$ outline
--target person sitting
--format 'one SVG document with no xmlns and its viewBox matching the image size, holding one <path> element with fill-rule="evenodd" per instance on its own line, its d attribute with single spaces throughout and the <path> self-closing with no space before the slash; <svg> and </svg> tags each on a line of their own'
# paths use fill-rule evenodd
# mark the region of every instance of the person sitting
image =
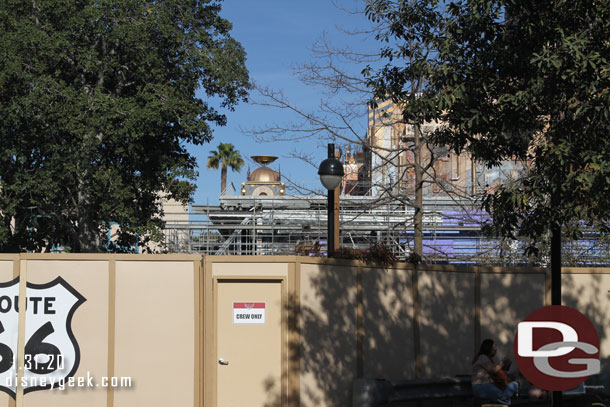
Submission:
<svg viewBox="0 0 610 407">
<path fill-rule="evenodd" d="M 480 350 L 476 355 L 472 363 L 473 370 L 472 381 L 472 386 L 474 397 L 482 399 L 488 399 L 500 404 L 511 405 L 511 397 L 518 391 L 518 383 L 510 380 L 506 374 L 506 370 L 510 367 L 510 360 L 505 358 L 502 362 L 496 363 L 494 358 L 497 352 L 496 346 L 493 340 L 489 339 L 485 339 L 481 344 Z"/>
</svg>

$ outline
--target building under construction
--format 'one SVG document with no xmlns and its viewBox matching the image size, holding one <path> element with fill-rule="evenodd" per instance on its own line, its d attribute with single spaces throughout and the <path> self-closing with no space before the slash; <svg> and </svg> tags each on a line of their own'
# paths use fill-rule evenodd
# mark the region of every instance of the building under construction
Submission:
<svg viewBox="0 0 610 407">
<path fill-rule="evenodd" d="M 278 172 L 269 167 L 276 157 L 255 155 L 254 159 L 261 166 L 249 173 L 238 194 L 221 196 L 219 206 L 192 205 L 188 221 L 173 221 L 171 214 L 167 213 L 166 246 L 170 252 L 204 253 L 215 255 L 284 255 L 325 256 L 327 248 L 327 197 L 322 195 L 302 196 L 289 196 Z M 491 264 L 521 264 L 531 261 L 523 257 L 523 243 L 487 237 L 480 230 L 487 217 L 473 197 L 448 194 L 444 189 L 430 188 L 424 199 L 424 226 L 423 255 L 426 262 L 478 263 Z M 340 243 L 343 248 L 366 249 L 374 243 L 386 245 L 401 261 L 407 259 L 412 252 L 414 209 L 405 201 L 375 193 L 371 182 L 361 175 L 366 171 L 366 153 L 346 153 L 342 156 L 348 173 L 360 173 L 360 178 L 345 176 L 340 199 Z M 608 248 L 599 235 L 592 233 L 588 238 L 566 246 L 566 258 L 573 257 L 578 264 L 595 264 L 608 257 Z M 480 189 L 490 186 L 486 182 L 490 177 L 481 170 L 481 175 L 473 178 Z M 540 258 L 538 262 L 544 263 L 546 259 Z"/>
<path fill-rule="evenodd" d="M 484 235 L 482 227 L 489 217 L 480 209 L 481 199 L 501 184 L 518 179 L 526 163 L 509 160 L 496 168 L 487 168 L 473 161 L 467 151 L 458 153 L 431 143 L 429 135 L 438 127 L 438 123 L 428 123 L 417 128 L 404 123 L 401 108 L 391 101 L 385 101 L 369 111 L 367 135 L 364 142 L 358 141 L 357 146 L 344 145 L 335 156 L 343 162 L 344 174 L 340 198 L 340 245 L 347 248 L 364 249 L 375 243 L 386 245 L 399 259 L 407 259 L 412 252 L 415 208 L 421 207 L 423 213 L 423 261 L 436 262 L 502 264 L 547 263 L 544 255 L 534 259 L 524 257 L 525 243 Z M 265 155 L 252 157 L 260 166 L 250 173 L 234 195 L 222 195 L 218 206 L 192 205 L 188 221 L 174 222 L 167 216 L 166 247 L 171 252 L 200 252 L 218 255 L 271 255 L 294 254 L 313 256 L 325 255 L 327 250 L 327 197 L 322 195 L 288 196 L 280 172 L 269 167 L 278 157 Z M 564 241 L 563 258 L 565 263 L 577 265 L 608 263 L 610 248 L 604 235 L 595 231 L 587 231 L 579 241 Z M 421 191 L 421 206 L 417 202 L 416 193 Z M 542 243 L 541 253 L 547 252 Z"/>
</svg>

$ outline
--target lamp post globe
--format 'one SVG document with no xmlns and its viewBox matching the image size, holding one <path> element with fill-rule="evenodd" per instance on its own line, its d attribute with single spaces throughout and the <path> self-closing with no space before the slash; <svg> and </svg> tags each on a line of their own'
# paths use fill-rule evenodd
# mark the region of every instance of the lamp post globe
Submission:
<svg viewBox="0 0 610 407">
<path fill-rule="evenodd" d="M 318 173 L 322 184 L 328 191 L 328 203 L 327 207 L 328 213 L 328 255 L 330 258 L 339 245 L 339 192 L 337 189 L 342 181 L 344 174 L 343 164 L 339 160 L 335 158 L 335 145 L 331 143 L 328 146 L 328 158 L 323 161 L 320 165 Z M 335 194 L 338 196 L 335 201 Z"/>
<path fill-rule="evenodd" d="M 333 157 L 325 159 L 320 165 L 318 173 L 320 177 L 321 182 L 327 190 L 331 191 L 337 188 L 340 184 L 342 180 L 344 173 L 343 165 L 340 161 Z"/>
</svg>

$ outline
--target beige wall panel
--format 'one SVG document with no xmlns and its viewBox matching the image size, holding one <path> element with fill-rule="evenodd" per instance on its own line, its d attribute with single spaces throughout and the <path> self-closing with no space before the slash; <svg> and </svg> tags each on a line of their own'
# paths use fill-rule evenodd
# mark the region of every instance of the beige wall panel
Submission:
<svg viewBox="0 0 610 407">
<path fill-rule="evenodd" d="M 116 315 L 115 376 L 130 376 L 133 381 L 133 389 L 116 389 L 114 393 L 114 407 L 137 406 L 158 407 L 194 405 L 194 366 L 195 360 L 194 345 L 195 333 L 194 323 L 195 297 L 193 262 L 154 262 L 140 261 L 128 262 L 116 261 Z"/>
<path fill-rule="evenodd" d="M 308 407 L 335 407 L 351 405 L 352 384 L 357 368 L 356 339 L 356 287 L 355 268 L 348 267 L 301 264 L 301 296 L 300 300 L 301 310 L 300 316 L 302 338 L 301 349 L 301 405 Z"/>
<path fill-rule="evenodd" d="M 563 273 L 562 278 L 562 304 L 569 306 L 578 310 L 588 317 L 595 327 L 600 340 L 600 358 L 602 371 L 607 370 L 610 366 L 610 274 L 577 274 Z"/>
<path fill-rule="evenodd" d="M 414 378 L 414 343 L 413 330 L 412 272 L 404 269 L 365 269 L 363 273 L 364 327 L 363 356 L 364 378 L 384 378 L 390 380 L 401 380 Z"/>
<path fill-rule="evenodd" d="M 2 282 L 10 281 L 14 278 L 13 275 L 13 261 L 7 261 L 3 260 L 1 261 L 0 262 L 0 278 Z"/>
<path fill-rule="evenodd" d="M 420 321 L 422 372 L 424 378 L 451 376 L 458 374 L 469 374 L 474 340 L 474 273 L 419 271 Z"/>
<path fill-rule="evenodd" d="M 14 266 L 12 261 L 0 261 L 0 282 L 9 282 L 16 278 L 18 276 L 14 276 Z"/>
<path fill-rule="evenodd" d="M 0 261 L 0 282 L 8 282 L 14 280 L 13 271 L 13 261 Z M 13 399 L 5 393 L 0 391 L 0 406 L 8 406 L 9 400 Z"/>
<path fill-rule="evenodd" d="M 108 261 L 77 261 L 27 260 L 27 282 L 39 284 L 47 283 L 60 276 L 83 296 L 87 299 L 75 312 L 72 321 L 72 327 L 74 335 L 79 345 L 81 357 L 79 367 L 74 377 L 87 377 L 88 372 L 99 384 L 102 376 L 107 376 L 108 342 L 108 288 L 109 284 Z M 72 388 L 67 387 L 63 390 L 59 389 L 36 391 L 24 395 L 24 405 L 28 407 L 64 407 L 97 406 L 102 407 L 107 405 L 106 391 L 101 388 Z"/>
<path fill-rule="evenodd" d="M 518 323 L 525 319 L 529 314 L 539 308 L 544 306 L 545 290 L 545 274 L 491 273 L 481 273 L 481 340 L 488 338 L 495 340 L 498 350 L 498 358 L 508 357 L 514 361 L 513 349 L 514 337 Z"/>
<path fill-rule="evenodd" d="M 248 263 L 238 262 L 234 263 L 214 262 L 212 268 L 213 275 L 218 277 L 225 276 L 246 276 L 250 277 L 255 276 L 279 276 L 284 277 L 288 275 L 288 267 L 287 263 Z"/>
</svg>

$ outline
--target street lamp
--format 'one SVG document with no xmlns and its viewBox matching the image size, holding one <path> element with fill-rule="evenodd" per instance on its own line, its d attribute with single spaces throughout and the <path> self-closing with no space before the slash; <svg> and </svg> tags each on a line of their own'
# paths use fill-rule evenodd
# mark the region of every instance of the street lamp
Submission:
<svg viewBox="0 0 610 407">
<path fill-rule="evenodd" d="M 344 173 L 343 164 L 335 158 L 335 145 L 329 142 L 328 147 L 328 158 L 323 161 L 320 165 L 318 173 L 322 184 L 328 191 L 328 255 L 330 256 L 339 245 L 339 190 L 338 188 L 341 183 Z"/>
</svg>

